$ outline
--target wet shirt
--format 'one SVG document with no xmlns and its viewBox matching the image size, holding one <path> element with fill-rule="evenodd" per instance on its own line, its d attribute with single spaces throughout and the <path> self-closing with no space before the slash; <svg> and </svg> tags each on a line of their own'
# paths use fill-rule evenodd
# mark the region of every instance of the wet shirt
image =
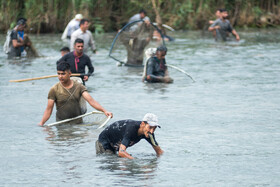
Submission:
<svg viewBox="0 0 280 187">
<path fill-rule="evenodd" d="M 120 143 L 127 147 L 130 147 L 137 143 L 142 139 L 145 139 L 152 145 L 150 138 L 146 138 L 144 135 L 138 136 L 138 130 L 142 121 L 138 121 L 127 119 L 129 120 L 125 120 L 117 121 L 113 123 L 109 126 L 103 130 L 99 136 L 99 141 L 103 146 L 105 150 L 108 149 L 114 151 L 114 152 L 119 150 Z"/>
<path fill-rule="evenodd" d="M 87 76 L 89 76 L 94 72 L 94 68 L 90 59 L 86 54 L 84 54 L 80 57 L 76 57 L 74 54 L 74 52 L 70 52 L 65 55 L 60 59 L 57 62 L 57 64 L 64 61 L 70 64 L 70 67 L 71 73 L 76 73 L 85 74 L 85 69 L 86 65 L 88 67 L 88 71 Z M 76 59 L 76 63 L 75 61 L 75 57 L 76 58 L 78 58 L 78 62 L 77 63 L 77 59 Z M 82 81 L 84 76 L 82 76 L 81 75 Z"/>
<path fill-rule="evenodd" d="M 156 82 L 157 81 L 156 77 L 159 76 L 163 77 L 165 76 L 165 72 L 167 68 L 166 66 L 166 62 L 165 59 L 160 60 L 156 57 L 154 57 L 156 56 L 152 57 L 148 60 L 146 70 L 146 75 L 151 77 L 152 81 L 152 82 Z"/>
<path fill-rule="evenodd" d="M 72 88 L 68 89 L 63 87 L 60 82 L 54 85 L 50 90 L 48 95 L 48 99 L 54 100 L 56 104 L 56 110 L 57 108 L 56 117 L 57 121 L 75 117 L 81 115 L 82 113 L 79 102 L 83 92 L 87 90 L 85 86 L 73 80 L 73 84 Z"/>
<path fill-rule="evenodd" d="M 209 27 L 220 26 L 220 29 L 217 29 L 215 30 L 219 32 L 217 34 L 216 32 L 216 37 L 220 37 L 225 41 L 227 40 L 228 34 L 228 33 L 232 33 L 233 28 L 232 27 L 229 21 L 229 20 L 222 21 L 222 19 L 218 19 Z"/>
<path fill-rule="evenodd" d="M 19 47 L 14 48 L 12 44 L 11 45 L 11 49 L 8 56 L 9 58 L 16 57 L 20 57 L 21 55 L 21 48 Z M 13 39 L 14 40 L 17 40 L 19 43 L 20 39 L 20 38 L 17 31 L 16 30 L 12 30 L 10 37 L 11 37 L 11 43 Z"/>
</svg>

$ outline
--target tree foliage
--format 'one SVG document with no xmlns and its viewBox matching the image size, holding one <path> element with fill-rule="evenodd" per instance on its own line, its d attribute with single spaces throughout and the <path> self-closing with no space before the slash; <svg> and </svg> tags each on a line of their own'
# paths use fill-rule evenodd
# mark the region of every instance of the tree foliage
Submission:
<svg viewBox="0 0 280 187">
<path fill-rule="evenodd" d="M 28 27 L 32 29 L 31 31 L 37 33 L 58 32 L 62 32 L 67 24 L 77 13 L 81 13 L 93 23 L 90 29 L 97 32 L 112 31 L 118 30 L 126 23 L 128 19 L 136 13 L 142 8 L 146 10 L 151 20 L 155 20 L 156 16 L 151 0 L 140 1 L 134 0 L 49 0 L 0 0 L 0 30 L 5 32 L 9 28 L 14 26 L 18 17 L 23 17 L 27 18 Z M 245 27 L 259 27 L 276 26 L 280 24 L 280 9 L 279 0 L 171 0 L 167 1 L 161 0 L 156 0 L 156 4 L 163 23 L 167 24 L 176 29 L 201 29 L 207 25 L 209 19 L 215 19 L 214 13 L 217 8 L 226 8 L 229 12 L 230 20 L 234 26 Z"/>
</svg>

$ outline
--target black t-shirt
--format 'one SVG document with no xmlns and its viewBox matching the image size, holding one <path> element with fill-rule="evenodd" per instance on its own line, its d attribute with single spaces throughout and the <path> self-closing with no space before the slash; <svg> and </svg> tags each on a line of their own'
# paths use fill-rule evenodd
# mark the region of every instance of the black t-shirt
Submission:
<svg viewBox="0 0 280 187">
<path fill-rule="evenodd" d="M 109 126 L 103 130 L 99 136 L 99 141 L 103 146 L 105 150 L 108 149 L 115 151 L 118 151 L 119 149 L 120 144 L 122 144 L 127 147 L 133 146 L 134 144 L 138 143 L 141 139 L 145 139 L 152 145 L 150 138 L 146 138 L 144 135 L 138 136 L 138 130 L 142 121 L 137 121 L 127 119 L 129 120 L 125 120 L 117 121 L 113 123 Z"/>
<path fill-rule="evenodd" d="M 167 68 L 165 59 L 160 60 L 156 57 L 151 57 L 148 61 L 147 63 L 146 76 L 150 76 L 151 78 L 151 82 L 158 82 L 158 81 L 156 77 L 161 76 L 159 77 L 163 77 L 165 76 L 165 72 Z M 146 80 L 148 81 L 147 78 Z"/>
<path fill-rule="evenodd" d="M 9 58 L 15 57 L 19 57 L 21 56 L 21 52 L 20 47 L 18 47 L 14 48 L 12 44 L 11 46 L 11 49 L 9 53 Z M 11 43 L 12 41 L 12 40 L 16 40 L 19 41 L 19 37 L 17 32 L 16 30 L 12 30 L 10 37 L 11 37 Z"/>
<path fill-rule="evenodd" d="M 57 61 L 57 65 L 60 62 L 65 61 L 70 64 L 70 68 L 72 73 L 78 73 L 85 74 L 85 69 L 86 65 L 88 67 L 88 71 L 87 76 L 89 76 L 94 72 L 94 68 L 90 59 L 86 54 L 84 54 L 80 57 L 79 58 L 79 62 L 77 64 L 77 70 L 76 68 L 74 52 L 70 52 L 65 55 L 60 59 Z M 81 77 L 83 81 L 83 76 L 81 76 Z"/>
</svg>

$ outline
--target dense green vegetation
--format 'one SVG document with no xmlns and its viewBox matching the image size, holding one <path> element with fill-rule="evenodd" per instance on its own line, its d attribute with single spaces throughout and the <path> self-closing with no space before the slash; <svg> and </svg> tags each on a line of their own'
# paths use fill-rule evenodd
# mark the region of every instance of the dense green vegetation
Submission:
<svg viewBox="0 0 280 187">
<path fill-rule="evenodd" d="M 28 26 L 31 32 L 39 33 L 58 32 L 62 32 L 67 24 L 77 13 L 80 13 L 93 22 L 90 29 L 99 32 L 118 30 L 129 18 L 143 8 L 148 12 L 148 16 L 153 20 L 155 20 L 156 15 L 152 5 L 152 0 L 136 1 L 138 0 L 48 0 L 0 0 L 0 29 L 3 33 L 9 28 L 14 26 L 17 18 L 24 17 L 28 19 Z M 280 25 L 280 5 L 279 0 L 167 0 L 155 0 L 156 6 L 159 11 L 162 22 L 171 26 L 176 29 L 201 29 L 205 27 L 209 19 L 215 19 L 214 13 L 217 8 L 225 8 L 229 10 L 229 15 L 231 23 L 235 26 L 242 27 L 267 27 Z"/>
</svg>

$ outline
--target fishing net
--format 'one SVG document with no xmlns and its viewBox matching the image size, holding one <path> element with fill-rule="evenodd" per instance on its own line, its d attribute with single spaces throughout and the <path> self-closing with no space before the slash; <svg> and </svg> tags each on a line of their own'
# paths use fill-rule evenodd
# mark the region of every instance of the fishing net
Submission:
<svg viewBox="0 0 280 187">
<path fill-rule="evenodd" d="M 66 124 L 77 125 L 98 125 L 100 126 L 107 122 L 109 118 L 103 113 L 98 111 L 94 111 L 76 117 L 60 121 L 45 125 L 46 126 L 50 126 Z"/>
<path fill-rule="evenodd" d="M 142 20 L 138 20 L 127 24 L 119 31 L 114 40 L 111 47 L 110 51 L 109 56 L 120 63 L 130 66 L 143 66 L 144 51 L 148 48 L 157 48 L 158 46 L 165 45 L 161 32 L 155 24 L 151 23 L 147 23 Z M 157 38 L 153 37 L 157 35 Z"/>
</svg>

